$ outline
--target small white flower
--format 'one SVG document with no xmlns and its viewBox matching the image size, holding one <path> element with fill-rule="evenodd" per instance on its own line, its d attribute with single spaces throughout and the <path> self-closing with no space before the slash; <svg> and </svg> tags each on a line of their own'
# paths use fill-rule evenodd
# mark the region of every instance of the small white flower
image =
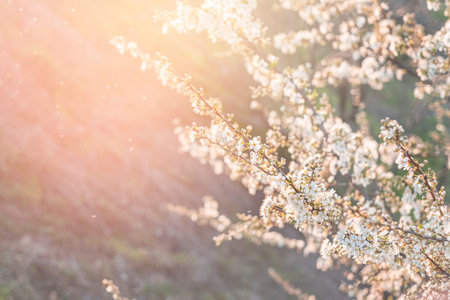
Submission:
<svg viewBox="0 0 450 300">
<path fill-rule="evenodd" d="M 250 139 L 249 145 L 251 150 L 255 152 L 258 152 L 261 148 L 261 143 L 259 135 L 258 137 L 254 137 L 251 141 Z"/>
<path fill-rule="evenodd" d="M 407 170 L 409 168 L 408 159 L 403 153 L 399 153 L 398 157 L 397 157 L 396 161 L 395 161 L 398 166 L 399 169 L 402 169 Z"/>
<path fill-rule="evenodd" d="M 268 218 L 273 207 L 274 205 L 275 207 L 276 203 L 270 195 L 269 197 L 265 198 L 260 208 L 260 215 L 264 218 Z"/>
<path fill-rule="evenodd" d="M 236 150 L 238 155 L 242 154 L 242 153 L 244 150 L 244 145 L 245 147 L 244 140 L 241 138 L 240 138 L 237 143 L 236 146 Z"/>
</svg>

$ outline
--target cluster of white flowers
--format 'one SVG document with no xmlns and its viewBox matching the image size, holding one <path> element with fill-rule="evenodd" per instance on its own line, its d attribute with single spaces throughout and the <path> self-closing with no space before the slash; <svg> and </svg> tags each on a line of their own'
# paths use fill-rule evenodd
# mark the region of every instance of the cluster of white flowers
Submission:
<svg viewBox="0 0 450 300">
<path fill-rule="evenodd" d="M 201 6 L 196 7 L 178 0 L 176 9 L 172 12 L 163 13 L 155 17 L 164 21 L 163 28 L 163 32 L 167 33 L 170 27 L 182 33 L 192 30 L 199 32 L 205 31 L 213 42 L 220 40 L 225 40 L 231 47 L 238 47 L 243 38 L 253 41 L 261 38 L 264 30 L 261 23 L 256 20 L 252 14 L 257 5 L 257 0 L 251 0 L 246 1 L 236 0 L 230 0 L 226 1 L 216 0 L 209 0 L 204 2 Z M 238 26 L 242 31 L 236 30 Z"/>
<path fill-rule="evenodd" d="M 141 69 L 153 68 L 161 82 L 188 97 L 195 113 L 212 118 L 210 126 L 194 124 L 176 129 L 183 151 L 212 166 L 216 173 L 226 172 L 232 180 L 240 180 L 252 195 L 261 190 L 264 195 L 259 216 L 240 214 L 234 223 L 217 211 L 217 203 L 208 197 L 203 208 L 195 211 L 173 205 L 171 209 L 196 221 L 212 226 L 222 233 L 215 238 L 218 244 L 226 240 L 246 238 L 254 242 L 300 250 L 305 254 L 319 252 L 318 268 L 323 270 L 344 264 L 347 277 L 341 288 L 356 298 L 407 297 L 431 296 L 448 291 L 450 271 L 450 216 L 448 207 L 444 204 L 445 190 L 439 186 L 436 174 L 416 157 L 431 148 L 415 137 L 408 138 L 403 127 L 396 120 L 384 119 L 381 124 L 380 143 L 370 135 L 358 87 L 367 85 L 376 90 L 394 79 L 401 80 L 406 73 L 416 79 L 415 95 L 419 98 L 429 94 L 438 125 L 431 135 L 436 144 L 434 148 L 449 161 L 449 140 L 442 119 L 450 115 L 447 106 L 450 87 L 449 73 L 450 20 L 433 34 L 427 34 L 410 13 L 396 19 L 385 2 L 364 0 L 320 0 L 314 1 L 280 0 L 280 8 L 295 12 L 307 27 L 295 32 L 280 33 L 269 39 L 264 23 L 252 14 L 257 6 L 257 0 L 205 0 L 201 5 L 195 5 L 179 2 L 175 11 L 161 14 L 164 31 L 173 28 L 180 33 L 191 31 L 206 32 L 211 42 L 224 41 L 232 51 L 243 58 L 248 73 L 254 80 L 252 107 L 262 108 L 259 98 L 269 97 L 278 103 L 277 109 L 267 107 L 263 109 L 267 116 L 269 128 L 264 136 L 252 136 L 252 126 L 241 127 L 231 115 L 224 114 L 220 100 L 207 96 L 203 90 L 194 86 L 189 76 L 179 76 L 165 57 L 158 54 L 154 58 L 140 50 L 136 44 L 119 37 L 112 40 L 121 53 L 127 52 L 142 61 Z M 336 116 L 326 93 L 321 93 L 319 88 L 328 85 L 340 85 L 343 81 L 351 85 L 353 100 L 359 111 L 355 127 Z M 301 47 L 327 47 L 333 51 L 322 58 L 320 63 L 305 62 L 295 67 L 280 67 L 278 57 L 273 53 L 266 53 L 269 44 L 288 56 Z M 303 232 L 304 240 L 291 239 L 272 229 L 281 228 L 288 223 Z M 440 9 L 439 1 L 426 1 L 431 10 Z M 287 149 L 287 158 L 279 157 L 281 147 Z M 449 16 L 449 2 L 446 1 L 445 15 Z M 404 64 L 404 57 L 408 58 L 409 65 Z"/>
</svg>

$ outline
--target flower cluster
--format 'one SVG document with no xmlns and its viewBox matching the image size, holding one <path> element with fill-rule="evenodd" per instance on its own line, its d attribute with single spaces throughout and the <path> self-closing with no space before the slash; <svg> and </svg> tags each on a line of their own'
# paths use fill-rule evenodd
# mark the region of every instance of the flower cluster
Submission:
<svg viewBox="0 0 450 300">
<path fill-rule="evenodd" d="M 206 197 L 204 207 L 196 211 L 173 205 L 168 208 L 203 224 L 208 224 L 221 233 L 215 239 L 218 245 L 226 240 L 246 238 L 257 244 L 263 243 L 309 253 L 321 253 L 316 266 L 322 270 L 342 266 L 347 278 L 341 288 L 355 298 L 412 297 L 432 297 L 448 292 L 450 271 L 450 213 L 444 201 L 445 189 L 439 185 L 436 174 L 420 157 L 432 152 L 449 162 L 450 145 L 443 119 L 450 116 L 447 106 L 450 88 L 449 71 L 450 20 L 434 33 L 426 33 L 423 25 L 417 23 L 412 13 L 396 16 L 384 2 L 364 0 L 321 0 L 315 1 L 279 0 L 279 7 L 297 13 L 303 25 L 298 31 L 283 32 L 269 38 L 263 22 L 253 15 L 258 1 L 238 0 L 227 1 L 205 0 L 200 6 L 179 2 L 175 11 L 160 14 L 164 33 L 171 27 L 181 34 L 189 31 L 206 32 L 212 42 L 223 41 L 243 60 L 247 71 L 254 80 L 252 107 L 261 109 L 267 117 L 268 128 L 264 136 L 253 135 L 251 125 L 240 126 L 232 114 L 226 114 L 219 99 L 211 97 L 193 84 L 189 75 L 180 76 L 163 55 L 150 56 L 122 37 L 113 38 L 112 42 L 121 53 L 127 52 L 141 60 L 141 69 L 153 68 L 161 82 L 188 97 L 196 114 L 210 117 L 210 125 L 193 124 L 176 129 L 182 150 L 212 166 L 216 173 L 226 173 L 231 179 L 241 181 L 251 194 L 261 191 L 264 196 L 258 215 L 238 214 L 235 222 L 220 214 L 215 200 Z M 370 134 L 360 90 L 363 84 L 377 91 L 392 80 L 402 80 L 406 74 L 415 80 L 415 96 L 421 100 L 426 94 L 437 121 L 436 130 L 431 133 L 432 142 L 424 142 L 415 136 L 407 137 L 404 129 L 396 120 L 382 119 L 379 140 Z M 351 86 L 351 95 L 357 114 L 352 125 L 342 116 L 338 117 L 330 103 L 330 95 L 320 88 L 327 86 L 339 86 L 344 83 Z M 316 62 L 306 61 L 296 66 L 281 67 L 278 56 L 267 49 L 277 49 L 284 55 L 294 54 L 301 47 L 321 47 L 330 51 Z M 302 232 L 304 239 L 293 239 L 283 236 L 280 229 L 291 225 Z M 440 10 L 440 1 L 427 1 L 428 9 Z M 271 98 L 277 105 L 264 106 L 261 98 Z M 445 1 L 445 14 L 449 16 L 449 1 Z"/>
<path fill-rule="evenodd" d="M 129 298 L 121 296 L 119 287 L 111 280 L 105 279 L 103 279 L 102 282 L 103 286 L 104 284 L 105 290 L 106 292 L 111 294 L 113 300 L 129 300 Z"/>
</svg>

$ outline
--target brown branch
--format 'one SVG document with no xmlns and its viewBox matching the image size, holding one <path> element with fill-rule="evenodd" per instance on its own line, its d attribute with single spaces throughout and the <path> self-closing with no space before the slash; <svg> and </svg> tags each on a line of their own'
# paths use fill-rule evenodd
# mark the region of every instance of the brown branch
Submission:
<svg viewBox="0 0 450 300">
<path fill-rule="evenodd" d="M 427 177 L 423 171 L 418 163 L 413 159 L 408 150 L 404 148 L 400 141 L 397 141 L 397 144 L 400 148 L 406 155 L 410 163 L 415 167 L 414 170 L 417 170 L 419 174 L 423 177 L 425 185 L 427 186 L 428 190 L 432 197 L 434 202 L 439 205 L 439 203 L 436 197 L 434 190 L 429 182 Z M 439 212 L 441 216 L 444 216 L 440 208 Z"/>
<path fill-rule="evenodd" d="M 449 276 L 449 273 L 446 271 L 440 266 L 430 257 L 424 252 L 422 252 L 429 261 L 443 274 L 447 276 Z"/>
<path fill-rule="evenodd" d="M 444 238 L 440 238 L 429 236 L 427 236 L 423 235 L 411 230 L 404 229 L 398 226 L 394 227 L 394 228 L 403 232 L 414 235 L 423 239 L 433 240 L 435 241 L 444 243 L 447 242 L 447 243 L 450 242 L 450 240 Z"/>
<path fill-rule="evenodd" d="M 219 118 L 235 133 L 239 136 L 241 136 L 249 145 L 250 141 L 245 135 L 244 135 L 237 130 L 222 114 L 217 111 L 217 109 L 210 104 L 199 91 L 198 91 L 188 82 L 186 82 L 187 86 L 194 93 L 201 99 L 203 103 L 205 103 L 212 112 Z M 283 170 L 279 167 L 271 162 L 270 158 L 264 153 L 261 153 L 262 155 L 272 167 L 273 167 L 287 179 L 287 177 Z M 296 193 L 299 193 L 299 191 L 293 184 L 290 180 L 286 180 L 289 185 L 293 188 Z"/>
</svg>

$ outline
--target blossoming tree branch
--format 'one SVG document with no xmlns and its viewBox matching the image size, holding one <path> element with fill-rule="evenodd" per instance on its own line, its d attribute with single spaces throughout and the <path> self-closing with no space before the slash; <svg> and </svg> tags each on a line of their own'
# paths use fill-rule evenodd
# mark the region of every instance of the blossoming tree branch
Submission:
<svg viewBox="0 0 450 300">
<path fill-rule="evenodd" d="M 436 173 L 427 164 L 426 156 L 440 156 L 444 162 L 444 173 L 449 169 L 450 143 L 444 120 L 450 116 L 448 105 L 450 90 L 449 66 L 450 20 L 434 33 L 428 33 L 411 12 L 395 17 L 387 3 L 375 0 L 279 0 L 275 8 L 296 12 L 302 29 L 269 36 L 267 28 L 254 14 L 259 0 L 205 0 L 200 6 L 179 1 L 175 10 L 157 15 L 163 23 L 163 32 L 173 29 L 180 33 L 205 32 L 211 42 L 224 42 L 236 56 L 240 56 L 253 80 L 251 106 L 267 116 L 268 128 L 264 136 L 254 136 L 251 125 L 239 125 L 233 115 L 225 113 L 221 101 L 193 84 L 190 76 L 178 74 L 167 58 L 160 54 L 148 54 L 123 37 L 115 37 L 112 42 L 122 54 L 126 52 L 141 60 L 141 70 L 153 69 L 162 83 L 187 97 L 195 113 L 210 118 L 210 126 L 196 124 L 176 129 L 183 150 L 213 167 L 216 173 L 226 172 L 232 180 L 239 180 L 251 194 L 263 191 L 259 215 L 238 214 L 236 223 L 219 213 L 217 202 L 208 197 L 204 198 L 204 206 L 196 211 L 174 205 L 171 209 L 196 221 L 214 227 L 220 234 L 214 239 L 218 245 L 226 240 L 245 238 L 255 242 L 293 249 L 305 253 L 318 252 L 317 269 L 341 268 L 346 275 L 341 289 L 355 298 L 382 298 L 388 295 L 399 298 L 434 297 L 448 296 L 450 267 L 449 209 L 444 201 L 445 189 L 438 181 Z M 415 80 L 414 98 L 429 99 L 428 107 L 437 122 L 427 141 L 408 134 L 396 120 L 382 119 L 378 137 L 371 135 L 361 91 L 362 85 L 378 91 L 391 81 L 402 81 L 406 75 Z M 332 86 L 338 87 L 343 84 L 349 85 L 355 112 L 353 125 L 335 112 L 323 87 Z M 292 55 L 302 48 L 327 49 L 318 62 L 307 61 L 299 65 L 282 66 L 280 57 Z M 428 0 L 426 4 L 429 10 L 443 10 L 446 17 L 450 14 L 449 1 Z M 278 229 L 291 225 L 300 230 L 304 239 L 294 239 L 283 236 Z M 271 269 L 271 276 L 299 298 L 306 297 L 301 291 L 292 287 Z M 265 106 L 261 98 L 271 98 L 278 106 Z"/>
</svg>

